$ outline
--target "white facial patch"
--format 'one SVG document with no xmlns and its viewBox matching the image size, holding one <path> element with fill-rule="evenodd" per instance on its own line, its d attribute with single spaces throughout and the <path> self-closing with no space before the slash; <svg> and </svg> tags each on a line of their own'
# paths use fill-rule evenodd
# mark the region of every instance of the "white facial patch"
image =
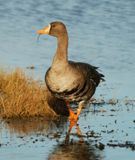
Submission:
<svg viewBox="0 0 135 160">
<path fill-rule="evenodd" d="M 48 27 L 48 33 L 49 33 L 51 28 L 51 24 L 49 24 Z"/>
</svg>

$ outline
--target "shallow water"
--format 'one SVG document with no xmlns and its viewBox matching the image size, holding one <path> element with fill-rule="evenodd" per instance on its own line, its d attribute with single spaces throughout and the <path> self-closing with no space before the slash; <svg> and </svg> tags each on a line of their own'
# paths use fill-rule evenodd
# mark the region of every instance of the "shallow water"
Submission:
<svg viewBox="0 0 135 160">
<path fill-rule="evenodd" d="M 129 100 L 134 100 L 135 94 L 134 88 L 135 84 L 135 28 L 135 1 L 131 0 L 115 0 L 111 1 L 107 0 L 99 0 L 95 1 L 91 0 L 84 0 L 83 2 L 79 0 L 72 1 L 70 0 L 66 2 L 62 0 L 57 1 L 41 0 L 37 1 L 31 0 L 27 1 L 13 0 L 0 0 L 0 66 L 8 69 L 10 68 L 21 67 L 37 79 L 44 80 L 44 76 L 46 69 L 50 66 L 52 58 L 56 48 L 56 41 L 53 37 L 45 36 L 40 37 L 40 39 L 37 43 L 37 38 L 36 31 L 54 20 L 61 20 L 67 25 L 69 36 L 69 58 L 73 60 L 84 61 L 100 67 L 100 69 L 105 75 L 106 82 L 102 83 L 98 89 L 95 95 L 96 98 L 105 99 L 106 103 L 111 98 L 117 99 L 121 102 L 113 106 L 102 104 L 95 109 L 100 112 L 93 113 L 88 107 L 82 114 L 79 120 L 80 128 L 84 134 L 84 140 L 87 144 L 83 143 L 82 148 L 89 154 L 92 150 L 92 155 L 98 157 L 98 159 L 111 160 L 118 157 L 122 159 L 132 159 L 135 153 L 129 149 L 117 147 L 115 148 L 107 146 L 107 144 L 111 139 L 116 140 L 120 143 L 125 143 L 126 141 L 133 141 L 135 138 L 134 136 L 135 126 L 133 122 L 135 110 L 134 109 L 134 103 L 128 106 L 121 103 L 125 102 L 125 96 Z M 14 131 L 14 126 L 6 127 L 3 121 L 0 126 L 1 135 L 0 150 L 0 159 L 21 159 L 47 159 L 48 156 L 54 158 L 53 155 L 59 155 L 59 159 L 65 152 L 64 148 L 60 145 L 64 140 L 67 129 L 67 123 L 61 126 L 66 126 L 64 133 L 61 135 L 61 127 L 50 129 L 52 134 L 57 133 L 58 130 L 61 137 L 55 138 L 50 138 L 46 135 L 43 136 L 44 141 L 43 142 L 38 139 L 43 138 L 40 134 L 37 140 L 34 144 L 31 138 L 36 139 L 38 131 L 41 133 L 41 131 L 37 126 L 37 130 L 30 129 L 33 131 L 27 133 L 23 138 L 18 138 L 18 135 L 23 134 L 15 130 Z M 101 151 L 97 148 L 93 148 L 95 137 L 91 143 L 91 138 L 86 138 L 86 133 L 91 130 L 101 134 L 99 141 L 106 145 L 105 149 Z M 78 145 L 78 137 L 71 135 L 75 143 L 67 149 L 70 153 L 71 147 Z M 109 126 L 105 133 L 102 131 L 106 125 Z M 27 67 L 34 65 L 34 70 L 27 69 Z M 21 123 L 19 127 L 25 130 L 25 128 Z M 115 130 L 109 134 L 107 130 Z M 107 110 L 107 112 L 102 112 L 99 110 Z M 64 153 L 61 156 L 58 152 Z M 118 123 L 113 123 L 116 119 Z M 114 107 L 112 111 L 110 107 Z M 85 112 L 87 113 L 85 117 Z M 69 157 L 73 159 L 74 157 Z"/>
<path fill-rule="evenodd" d="M 134 116 L 135 108 L 135 101 L 124 99 L 123 100 L 114 105 L 108 103 L 98 104 L 94 104 L 89 108 L 84 109 L 82 114 L 79 120 L 79 128 L 82 135 L 78 137 L 76 133 L 76 129 L 74 127 L 70 135 L 69 140 L 66 137 L 68 127 L 67 118 L 65 117 L 59 119 L 54 121 L 51 121 L 44 118 L 38 118 L 19 120 L 11 120 L 1 121 L 0 126 L 0 136 L 1 140 L 0 145 L 0 159 L 5 159 L 7 160 L 12 158 L 15 159 L 32 159 L 52 159 L 50 160 L 58 159 L 71 159 L 75 160 L 79 158 L 81 160 L 85 159 L 96 160 L 102 160 L 121 159 L 125 160 L 130 159 L 134 159 L 135 151 L 135 136 L 134 132 L 135 128 L 135 120 Z"/>
</svg>

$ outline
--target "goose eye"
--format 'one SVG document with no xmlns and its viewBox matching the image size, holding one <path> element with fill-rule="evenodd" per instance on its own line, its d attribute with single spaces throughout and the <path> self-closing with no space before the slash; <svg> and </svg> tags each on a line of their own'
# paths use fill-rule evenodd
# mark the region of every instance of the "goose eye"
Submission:
<svg viewBox="0 0 135 160">
<path fill-rule="evenodd" d="M 54 24 L 51 26 L 54 28 L 57 26 Z"/>
</svg>

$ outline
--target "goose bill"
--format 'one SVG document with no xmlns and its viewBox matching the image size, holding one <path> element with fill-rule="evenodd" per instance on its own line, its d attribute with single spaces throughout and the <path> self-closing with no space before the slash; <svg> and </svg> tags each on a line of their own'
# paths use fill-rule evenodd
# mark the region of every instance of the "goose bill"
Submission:
<svg viewBox="0 0 135 160">
<path fill-rule="evenodd" d="M 50 23 L 49 25 L 40 30 L 37 31 L 37 34 L 41 35 L 42 34 L 49 34 L 51 26 Z"/>
</svg>

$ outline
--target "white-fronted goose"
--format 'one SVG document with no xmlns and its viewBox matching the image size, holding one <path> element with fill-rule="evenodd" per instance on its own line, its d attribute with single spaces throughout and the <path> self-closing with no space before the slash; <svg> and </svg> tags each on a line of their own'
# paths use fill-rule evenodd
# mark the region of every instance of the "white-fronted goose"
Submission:
<svg viewBox="0 0 135 160">
<path fill-rule="evenodd" d="M 69 115 L 70 124 L 70 128 L 71 128 L 76 124 L 77 120 L 82 108 L 87 101 L 92 97 L 95 92 L 96 88 L 100 82 L 100 80 L 103 80 L 104 75 L 99 73 L 97 70 L 97 67 L 95 67 L 89 64 L 78 62 L 68 61 L 68 35 L 66 27 L 62 22 L 52 22 L 46 27 L 42 29 L 37 32 L 39 35 L 43 34 L 47 34 L 56 37 L 57 39 L 58 44 L 56 52 L 54 57 L 52 63 L 51 67 L 47 70 L 45 77 L 46 84 L 49 90 L 58 98 L 63 99 L 66 101 L 70 116 Z M 69 104 L 71 102 L 78 102 L 79 106 L 76 114 L 73 112 Z"/>
</svg>

